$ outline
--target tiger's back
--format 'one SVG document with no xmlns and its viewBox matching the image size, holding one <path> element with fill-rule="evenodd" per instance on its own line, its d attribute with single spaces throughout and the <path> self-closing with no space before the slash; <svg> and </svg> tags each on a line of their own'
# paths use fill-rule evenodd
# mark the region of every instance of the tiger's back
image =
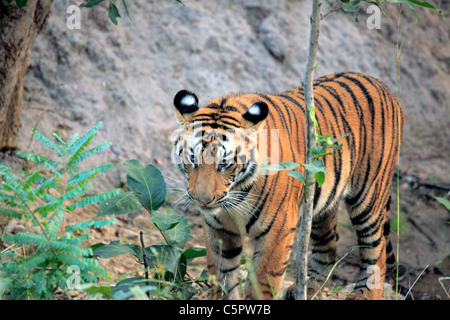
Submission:
<svg viewBox="0 0 450 320">
<path fill-rule="evenodd" d="M 404 117 L 402 108 L 394 94 L 382 83 L 375 79 L 359 73 L 337 73 L 320 78 L 314 81 L 314 95 L 316 116 L 322 136 L 329 133 L 334 138 L 348 135 L 342 141 L 342 149 L 333 151 L 335 156 L 327 156 L 322 159 L 328 171 L 325 184 L 316 191 L 314 201 L 315 215 L 334 207 L 339 198 L 344 197 L 347 202 L 352 205 L 360 204 L 357 199 L 365 199 L 368 193 L 374 193 L 370 186 L 380 188 L 380 185 L 391 181 L 398 155 L 400 143 L 400 137 L 404 122 Z M 278 117 L 274 120 L 268 117 L 267 122 L 267 127 L 280 129 L 280 140 L 283 150 L 281 161 L 289 161 L 293 160 L 299 163 L 306 163 L 305 128 L 305 117 L 303 88 L 302 87 L 271 96 L 261 96 L 269 98 L 270 106 L 273 105 Z"/>
<path fill-rule="evenodd" d="M 330 134 L 334 138 L 348 134 L 342 141 L 342 149 L 333 150 L 334 156 L 327 156 L 322 159 L 328 173 L 322 186 L 316 189 L 314 200 L 314 214 L 311 238 L 311 273 L 318 281 L 327 271 L 327 267 L 336 257 L 338 234 L 336 219 L 339 201 L 344 201 L 347 207 L 358 238 L 361 260 L 361 273 L 355 289 L 356 297 L 380 298 L 382 290 L 366 282 L 370 275 L 366 271 L 376 266 L 379 270 L 383 282 L 387 263 L 390 268 L 394 260 L 389 239 L 389 217 L 390 187 L 399 150 L 401 131 L 404 121 L 402 109 L 393 93 L 382 83 L 370 77 L 356 73 L 338 73 L 319 78 L 314 83 L 314 92 L 316 115 L 322 135 Z M 230 298 L 237 298 L 237 272 L 242 252 L 242 238 L 247 235 L 254 240 L 255 250 L 252 261 L 259 284 L 258 292 L 249 284 L 246 289 L 246 298 L 251 299 L 262 293 L 264 298 L 272 298 L 272 293 L 280 287 L 288 262 L 296 228 L 299 205 L 302 190 L 299 182 L 283 172 L 265 175 L 260 173 L 260 166 L 273 159 L 259 158 L 255 167 L 248 163 L 228 167 L 229 177 L 226 171 L 215 173 L 213 168 L 202 176 L 201 171 L 207 170 L 206 165 L 188 168 L 184 171 L 190 184 L 187 191 L 196 201 L 195 186 L 202 190 L 209 187 L 211 178 L 216 179 L 216 185 L 208 197 L 218 204 L 226 203 L 234 192 L 238 195 L 221 210 L 211 212 L 204 206 L 205 235 L 208 254 L 208 270 L 224 279 Z M 305 107 L 302 87 L 274 95 L 264 94 L 229 95 L 214 99 L 201 108 L 188 109 L 179 101 L 175 101 L 180 120 L 185 125 L 200 121 L 204 132 L 234 128 L 266 130 L 268 155 L 277 149 L 279 162 L 288 161 L 306 163 L 305 130 Z M 220 194 L 228 194 L 221 198 L 216 194 L 220 186 Z M 175 149 L 180 156 L 182 152 L 175 143 Z M 262 148 L 260 140 L 258 146 L 253 148 Z"/>
</svg>

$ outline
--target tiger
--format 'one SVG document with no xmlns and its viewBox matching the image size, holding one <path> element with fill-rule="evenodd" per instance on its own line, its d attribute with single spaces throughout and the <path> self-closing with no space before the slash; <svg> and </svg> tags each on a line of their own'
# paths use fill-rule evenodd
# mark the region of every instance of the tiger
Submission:
<svg viewBox="0 0 450 320">
<path fill-rule="evenodd" d="M 173 103 L 179 126 L 174 137 L 171 158 L 185 179 L 188 203 L 201 211 L 206 250 L 207 271 L 222 282 L 223 299 L 240 299 L 239 276 L 244 240 L 249 239 L 253 243 L 251 261 L 253 277 L 248 276 L 245 287 L 245 299 L 275 299 L 282 284 L 293 246 L 294 238 L 299 222 L 299 209 L 304 190 L 300 181 L 282 171 L 268 173 L 260 169 L 265 164 L 287 162 L 306 164 L 305 96 L 301 86 L 291 90 L 276 94 L 251 93 L 247 94 L 226 94 L 211 100 L 200 107 L 198 97 L 192 91 L 182 90 L 175 95 Z M 347 211 L 356 233 L 360 259 L 360 270 L 353 292 L 348 296 L 354 299 L 380 299 L 386 275 L 395 268 L 395 258 L 390 238 L 390 191 L 400 149 L 404 119 L 403 108 L 394 93 L 384 84 L 375 78 L 360 73 L 342 72 L 323 76 L 313 81 L 313 92 L 316 118 L 321 134 L 342 137 L 339 148 L 330 149 L 332 154 L 322 159 L 327 172 L 323 185 L 315 187 L 310 244 L 311 251 L 308 281 L 318 281 L 324 278 L 333 262 L 337 260 L 337 245 L 339 237 L 337 217 L 340 202 Z M 377 266 L 379 273 L 379 281 L 377 286 L 368 281 Z M 284 298 L 292 297 L 292 287 L 285 292 Z M 270 158 L 273 150 L 277 150 L 278 157 Z M 304 168 L 300 165 L 296 170 L 304 175 Z"/>
</svg>

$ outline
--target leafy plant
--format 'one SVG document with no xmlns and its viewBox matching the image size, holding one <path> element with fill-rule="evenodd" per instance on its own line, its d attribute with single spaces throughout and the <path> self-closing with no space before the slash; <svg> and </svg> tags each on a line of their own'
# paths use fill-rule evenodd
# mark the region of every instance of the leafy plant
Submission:
<svg viewBox="0 0 450 320">
<path fill-rule="evenodd" d="M 68 279 L 72 274 L 67 272 L 69 267 L 77 271 L 78 281 L 88 283 L 96 282 L 97 278 L 105 275 L 105 271 L 93 257 L 93 251 L 85 244 L 91 235 L 89 231 L 92 228 L 101 228 L 116 223 L 116 219 L 96 219 L 72 224 L 68 223 L 68 217 L 76 215 L 76 209 L 100 202 L 118 194 L 119 190 L 88 195 L 92 188 L 91 180 L 96 176 L 112 168 L 111 163 L 80 171 L 81 163 L 87 158 L 104 150 L 110 146 L 109 141 L 92 148 L 88 148 L 95 134 L 103 123 L 99 123 L 83 136 L 74 135 L 66 142 L 54 132 L 56 142 L 33 130 L 33 137 L 56 153 L 55 159 L 36 154 L 19 151 L 17 155 L 35 164 L 37 168 L 21 172 L 17 175 L 8 166 L 0 165 L 0 215 L 28 221 L 34 228 L 28 232 L 12 234 L 3 233 L 0 237 L 0 244 L 7 248 L 0 252 L 0 295 L 7 299 L 50 299 L 57 288 L 65 290 L 68 284 Z"/>
<path fill-rule="evenodd" d="M 25 7 L 28 1 L 29 0 L 4 0 L 5 2 L 9 4 L 10 3 L 14 2 L 18 8 L 22 8 Z"/>
<path fill-rule="evenodd" d="M 110 0 L 108 6 L 108 15 L 110 19 L 113 24 L 118 25 L 118 23 L 117 19 L 122 17 L 121 16 L 117 7 L 116 2 L 115 0 Z M 89 8 L 96 6 L 106 1 L 104 0 L 85 0 L 85 2 L 81 4 L 80 3 L 80 7 Z M 126 0 L 121 0 L 122 4 L 123 7 L 127 16 L 131 19 L 128 8 Z M 180 0 L 175 0 L 180 4 L 184 5 L 184 3 Z M 24 1 L 22 0 L 15 0 L 18 1 Z"/>
<path fill-rule="evenodd" d="M 206 283 L 206 279 L 194 280 L 187 275 L 187 265 L 195 258 L 206 255 L 206 248 L 195 248 L 183 249 L 190 237 L 190 231 L 186 217 L 179 215 L 156 212 L 164 204 L 166 197 L 166 187 L 164 179 L 160 171 L 153 165 L 145 166 L 136 160 L 129 160 L 124 165 L 127 171 L 127 180 L 128 190 L 120 192 L 116 195 L 100 204 L 98 216 L 113 215 L 120 215 L 135 212 L 143 209 L 148 212 L 152 221 L 164 239 L 163 243 L 146 247 L 144 245 L 141 232 L 141 245 L 133 244 L 124 244 L 114 240 L 108 244 L 96 244 L 94 254 L 105 259 L 124 254 L 131 254 L 143 265 L 146 276 L 127 278 L 117 283 L 111 290 L 111 295 L 116 299 L 129 299 L 139 293 L 145 292 L 149 297 L 156 298 L 187 299 L 197 292 L 193 284 L 195 282 L 200 283 Z M 151 272 L 152 277 L 148 277 L 148 267 Z"/>
<path fill-rule="evenodd" d="M 333 139 L 330 134 L 323 136 L 321 135 L 319 126 L 314 114 L 310 111 L 309 115 L 316 127 L 316 132 L 314 133 L 316 140 L 316 146 L 311 150 L 312 156 L 311 163 L 301 164 L 293 162 L 282 162 L 278 164 L 268 165 L 267 164 L 262 166 L 261 171 L 268 170 L 273 170 L 278 171 L 285 170 L 289 170 L 288 175 L 303 183 L 305 189 L 311 184 L 305 186 L 306 180 L 304 176 L 301 172 L 295 170 L 300 166 L 305 169 L 306 174 L 310 173 L 314 175 L 314 180 L 320 188 L 325 180 L 325 175 L 327 171 L 323 162 L 320 158 L 324 157 L 328 155 L 333 155 L 333 153 L 328 151 L 330 149 L 339 150 L 342 146 L 342 144 L 336 144 L 340 139 L 345 138 L 347 134 L 343 136 Z"/>
<path fill-rule="evenodd" d="M 108 5 L 108 16 L 112 22 L 116 25 L 118 25 L 118 23 L 117 19 L 122 17 L 121 16 L 117 7 L 115 3 L 115 1 L 111 0 Z M 80 4 L 80 7 L 90 8 L 94 6 L 98 5 L 105 1 L 106 0 L 86 0 L 84 3 Z M 126 13 L 128 17 L 130 17 L 126 0 L 122 0 L 122 3 Z"/>
<path fill-rule="evenodd" d="M 361 2 L 364 2 L 378 6 L 382 12 L 380 5 L 383 4 L 403 4 L 409 7 L 416 17 L 416 22 L 418 19 L 418 15 L 414 7 L 414 5 L 435 10 L 442 14 L 442 10 L 438 9 L 430 3 L 424 1 L 410 0 L 339 0 L 343 3 L 341 7 L 343 11 L 350 13 L 355 13 L 355 21 L 359 23 L 359 6 Z"/>
</svg>

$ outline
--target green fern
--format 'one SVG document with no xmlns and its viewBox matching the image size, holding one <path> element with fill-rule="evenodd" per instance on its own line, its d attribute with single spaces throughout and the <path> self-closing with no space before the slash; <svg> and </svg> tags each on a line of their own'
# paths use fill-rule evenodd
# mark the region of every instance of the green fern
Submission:
<svg viewBox="0 0 450 320">
<path fill-rule="evenodd" d="M 12 218 L 29 220 L 35 228 L 32 232 L 25 232 L 14 234 L 0 233 L 0 247 L 8 248 L 0 252 L 0 298 L 13 299 L 50 299 L 57 288 L 66 290 L 68 278 L 72 275 L 66 271 L 69 266 L 77 266 L 80 271 L 79 277 L 82 283 L 96 282 L 99 277 L 105 276 L 105 271 L 98 263 L 91 250 L 86 244 L 92 228 L 102 228 L 117 223 L 115 218 L 86 221 L 66 226 L 67 216 L 78 213 L 76 209 L 104 201 L 118 194 L 121 190 L 90 194 L 93 188 L 91 181 L 96 175 L 110 170 L 113 166 L 109 164 L 97 166 L 80 172 L 81 163 L 87 158 L 108 148 L 112 143 L 106 142 L 94 147 L 89 146 L 102 123 L 101 122 L 82 136 L 74 135 L 67 142 L 55 133 L 53 140 L 33 130 L 33 138 L 54 152 L 53 156 L 41 155 L 20 151 L 16 154 L 34 165 L 37 169 L 15 173 L 8 166 L 0 165 L 0 215 Z"/>
</svg>

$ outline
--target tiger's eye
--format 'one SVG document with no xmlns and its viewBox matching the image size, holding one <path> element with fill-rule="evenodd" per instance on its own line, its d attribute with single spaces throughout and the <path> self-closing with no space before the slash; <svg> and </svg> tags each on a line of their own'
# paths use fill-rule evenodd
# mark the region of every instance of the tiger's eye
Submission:
<svg viewBox="0 0 450 320">
<path fill-rule="evenodd" d="M 198 164 L 195 156 L 194 153 L 190 152 L 188 157 L 189 157 L 188 159 L 190 163 L 194 169 L 198 167 Z"/>
<path fill-rule="evenodd" d="M 219 172 L 223 172 L 224 171 L 232 166 L 232 162 L 228 163 L 222 163 L 218 164 L 217 169 Z"/>
</svg>

